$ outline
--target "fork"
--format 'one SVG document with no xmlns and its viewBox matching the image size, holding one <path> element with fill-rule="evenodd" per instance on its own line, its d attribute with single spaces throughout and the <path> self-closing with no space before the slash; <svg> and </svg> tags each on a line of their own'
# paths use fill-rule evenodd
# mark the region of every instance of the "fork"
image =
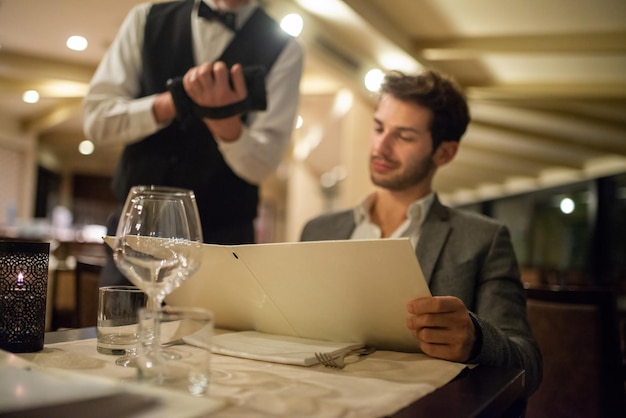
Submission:
<svg viewBox="0 0 626 418">
<path fill-rule="evenodd" d="M 374 347 L 364 347 L 359 349 L 351 350 L 344 352 L 337 356 L 333 356 L 333 355 L 329 353 L 319 352 L 314 353 L 317 360 L 326 367 L 342 369 L 346 366 L 345 359 L 347 356 L 352 355 L 364 356 L 372 353 L 377 349 Z"/>
</svg>

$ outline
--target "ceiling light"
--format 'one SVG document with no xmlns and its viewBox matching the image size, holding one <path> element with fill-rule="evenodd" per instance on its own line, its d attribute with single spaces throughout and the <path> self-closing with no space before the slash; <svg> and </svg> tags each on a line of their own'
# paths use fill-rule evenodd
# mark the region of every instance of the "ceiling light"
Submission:
<svg viewBox="0 0 626 418">
<path fill-rule="evenodd" d="M 36 103 L 38 102 L 40 97 L 38 92 L 34 90 L 27 90 L 29 91 L 25 91 L 22 97 L 23 101 L 27 103 Z"/>
<path fill-rule="evenodd" d="M 283 31 L 296 38 L 302 31 L 303 27 L 303 19 L 299 14 L 293 13 L 285 16 L 281 21 L 280 25 Z"/>
<path fill-rule="evenodd" d="M 560 206 L 560 210 L 565 214 L 570 214 L 574 211 L 575 207 L 575 204 L 573 200 L 569 198 L 566 198 L 562 199 L 559 206 Z"/>
<path fill-rule="evenodd" d="M 364 80 L 365 86 L 370 92 L 374 92 L 378 91 L 383 81 L 384 77 L 384 73 L 379 69 L 371 69 L 366 75 Z"/>
<path fill-rule="evenodd" d="M 88 140 L 85 140 L 81 141 L 78 148 L 79 152 L 83 155 L 91 155 L 94 151 L 95 147 L 92 141 Z"/>
<path fill-rule="evenodd" d="M 83 37 L 74 35 L 76 36 L 71 36 L 67 39 L 66 44 L 66 46 L 70 49 L 77 51 L 82 51 L 86 49 L 88 44 L 87 40 Z"/>
</svg>

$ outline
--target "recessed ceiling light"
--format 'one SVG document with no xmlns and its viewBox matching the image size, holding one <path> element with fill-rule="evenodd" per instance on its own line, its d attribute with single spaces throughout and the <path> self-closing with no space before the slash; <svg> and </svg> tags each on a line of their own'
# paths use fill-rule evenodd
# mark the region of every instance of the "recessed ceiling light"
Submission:
<svg viewBox="0 0 626 418">
<path fill-rule="evenodd" d="M 36 103 L 38 102 L 40 97 L 38 92 L 34 90 L 29 90 L 24 92 L 22 98 L 24 102 L 29 103 Z"/>
<path fill-rule="evenodd" d="M 303 28 L 303 19 L 299 14 L 293 13 L 285 16 L 281 21 L 280 25 L 283 30 L 291 36 L 296 37 L 300 34 Z"/>
<path fill-rule="evenodd" d="M 365 86 L 370 92 L 374 92 L 378 91 L 384 79 L 384 73 L 379 69 L 373 69 L 368 71 L 366 75 L 364 80 Z"/>
<path fill-rule="evenodd" d="M 69 37 L 66 42 L 66 46 L 70 49 L 77 51 L 82 51 L 86 49 L 88 45 L 87 41 L 84 37 L 75 35 Z"/>
<path fill-rule="evenodd" d="M 90 155 L 94 152 L 95 147 L 92 141 L 88 140 L 85 140 L 81 141 L 78 148 L 80 153 L 83 155 Z"/>
<path fill-rule="evenodd" d="M 575 205 L 574 201 L 570 198 L 565 198 L 560 201 L 560 210 L 565 214 L 570 214 L 574 211 L 575 207 Z"/>
</svg>

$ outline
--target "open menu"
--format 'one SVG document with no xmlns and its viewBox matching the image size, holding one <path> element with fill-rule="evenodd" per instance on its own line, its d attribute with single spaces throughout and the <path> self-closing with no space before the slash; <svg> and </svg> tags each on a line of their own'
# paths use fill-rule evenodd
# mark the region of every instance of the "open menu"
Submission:
<svg viewBox="0 0 626 418">
<path fill-rule="evenodd" d="M 429 296 L 430 292 L 409 239 L 356 240 L 237 245 L 217 245 L 203 244 L 203 257 L 200 269 L 165 299 L 171 305 L 204 307 L 213 311 L 217 327 L 239 331 L 252 330 L 264 333 L 329 341 L 358 343 L 383 349 L 410 352 L 419 351 L 414 338 L 406 327 L 407 303 L 417 297 Z"/>
</svg>

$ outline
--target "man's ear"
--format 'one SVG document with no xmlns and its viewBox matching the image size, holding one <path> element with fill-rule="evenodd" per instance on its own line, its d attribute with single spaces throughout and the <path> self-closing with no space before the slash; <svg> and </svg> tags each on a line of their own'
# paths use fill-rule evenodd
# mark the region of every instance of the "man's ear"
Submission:
<svg viewBox="0 0 626 418">
<path fill-rule="evenodd" d="M 442 141 L 439 146 L 435 152 L 433 160 L 438 167 L 446 164 L 452 160 L 455 156 L 458 150 L 459 142 L 455 141 Z"/>
</svg>

